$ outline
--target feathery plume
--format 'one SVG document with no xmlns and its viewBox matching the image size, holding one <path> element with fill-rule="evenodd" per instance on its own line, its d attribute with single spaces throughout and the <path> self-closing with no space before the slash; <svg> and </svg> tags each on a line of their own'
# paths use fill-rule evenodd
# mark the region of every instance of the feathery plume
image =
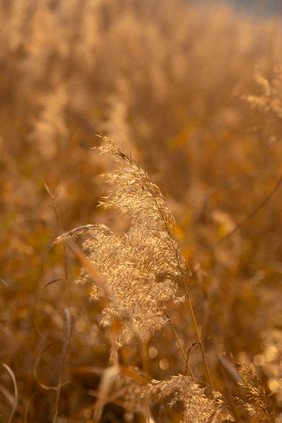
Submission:
<svg viewBox="0 0 282 423">
<path fill-rule="evenodd" d="M 214 400 L 206 396 L 204 392 L 205 388 L 201 388 L 190 376 L 176 375 L 165 381 L 152 380 L 149 386 L 149 392 L 152 394 L 157 396 L 162 399 L 170 397 L 169 405 L 173 406 L 180 401 L 184 407 L 182 423 L 213 423 L 230 422 L 234 421 L 231 416 L 227 416 L 224 412 L 224 404 L 222 396 L 219 392 L 214 392 L 214 396 L 216 397 L 217 407 L 215 407 Z"/>
<path fill-rule="evenodd" d="M 116 300 L 111 302 L 103 309 L 101 322 L 102 326 L 109 326 L 116 320 L 123 321 L 117 341 L 120 346 L 131 341 L 136 334 L 143 340 L 147 340 L 155 331 L 160 330 L 167 321 L 165 306 L 168 302 L 179 303 L 183 298 L 178 293 L 178 282 L 185 277 L 188 271 L 185 261 L 173 236 L 175 223 L 172 215 L 158 187 L 151 182 L 147 174 L 136 165 L 132 157 L 123 152 L 115 142 L 104 137 L 106 144 L 98 149 L 103 153 L 108 153 L 124 165 L 114 174 L 108 175 L 107 181 L 112 187 L 110 193 L 100 201 L 100 205 L 107 209 L 115 207 L 130 219 L 130 226 L 127 232 L 121 235 L 114 234 L 106 225 L 88 225 L 77 228 L 59 237 L 58 241 L 86 233 L 87 237 L 82 246 L 94 266 L 107 282 Z M 99 299 L 102 293 L 99 287 L 93 280 L 92 299 Z M 88 271 L 82 270 L 82 281 L 89 279 Z"/>
</svg>

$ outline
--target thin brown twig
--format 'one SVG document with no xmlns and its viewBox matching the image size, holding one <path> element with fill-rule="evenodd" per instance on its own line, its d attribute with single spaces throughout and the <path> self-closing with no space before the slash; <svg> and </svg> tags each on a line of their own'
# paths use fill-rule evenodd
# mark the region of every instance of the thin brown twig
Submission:
<svg viewBox="0 0 282 423">
<path fill-rule="evenodd" d="M 235 228 L 218 241 L 215 247 L 216 248 L 229 238 L 235 233 L 247 222 L 262 208 L 264 207 L 271 198 L 278 190 L 279 189 L 281 184 L 282 184 L 282 176 L 280 176 L 275 186 L 274 187 L 263 200 L 260 204 L 253 209 L 251 213 L 250 213 L 238 224 L 237 224 Z"/>
<path fill-rule="evenodd" d="M 185 368 L 184 375 L 187 375 L 188 368 L 189 364 L 189 361 L 190 353 L 193 347 L 199 343 L 197 342 L 195 343 L 194 343 L 189 347 L 186 355 L 186 359 Z"/>
<path fill-rule="evenodd" d="M 236 175 L 218 183 L 210 187 L 207 191 L 204 197 L 202 208 L 203 211 L 206 211 L 208 202 L 211 197 L 215 194 L 221 191 L 231 189 L 235 186 L 243 182 L 260 177 L 266 177 L 275 174 L 277 171 L 277 165 L 273 164 L 268 166 L 263 169 L 255 170 L 247 174 Z"/>
<path fill-rule="evenodd" d="M 187 359 L 187 357 L 182 346 L 179 338 L 176 331 L 174 326 L 168 313 L 166 313 L 169 322 L 175 337 L 180 350 L 183 357 L 185 361 L 185 370 L 187 374 L 186 366 L 187 367 L 192 378 L 195 383 L 195 379 L 191 368 L 189 363 Z"/>
</svg>

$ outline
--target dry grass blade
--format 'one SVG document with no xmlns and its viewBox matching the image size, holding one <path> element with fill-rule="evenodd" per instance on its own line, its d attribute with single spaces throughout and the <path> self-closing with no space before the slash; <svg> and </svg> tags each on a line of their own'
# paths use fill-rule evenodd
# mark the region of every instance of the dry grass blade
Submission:
<svg viewBox="0 0 282 423">
<path fill-rule="evenodd" d="M 42 390 L 37 390 L 39 391 L 34 392 L 30 398 L 29 399 L 25 408 L 24 417 L 24 423 L 28 423 L 28 416 L 29 410 L 33 400 L 41 391 Z"/>
<path fill-rule="evenodd" d="M 36 330 L 40 337 L 42 337 L 42 334 L 37 321 L 36 317 L 36 313 L 39 301 L 41 297 L 41 292 L 42 294 L 43 290 L 51 285 L 60 281 L 62 281 L 62 280 L 58 278 L 53 280 L 52 280 L 45 284 L 42 289 L 39 289 L 38 293 L 37 293 L 33 307 L 32 314 L 35 327 Z"/>
<path fill-rule="evenodd" d="M 9 286 L 8 282 L 7 282 L 1 277 L 0 276 L 0 280 L 7 288 Z"/>
<path fill-rule="evenodd" d="M 57 243 L 63 241 L 66 246 L 72 251 L 79 261 L 87 270 L 91 276 L 95 281 L 99 287 L 104 293 L 105 299 L 113 297 L 113 294 L 107 284 L 103 277 L 98 273 L 96 269 L 91 262 L 74 241 L 69 237 L 69 233 L 67 233 L 57 239 Z"/>
<path fill-rule="evenodd" d="M 59 406 L 59 402 L 61 393 L 63 374 L 66 362 L 66 358 L 71 336 L 71 317 L 69 309 L 66 308 L 64 311 L 65 315 L 65 337 L 62 351 L 60 364 L 58 381 L 56 395 L 55 410 L 53 419 L 53 423 L 56 423 L 57 421 Z"/>
<path fill-rule="evenodd" d="M 18 402 L 18 391 L 16 379 L 14 373 L 10 367 L 6 364 L 5 363 L 1 363 L 4 368 L 6 369 L 10 376 L 12 380 L 14 389 L 14 394 L 12 408 L 8 421 L 8 423 L 11 423 L 15 414 Z"/>
<path fill-rule="evenodd" d="M 4 386 L 0 384 L 0 391 L 10 404 L 13 408 L 14 401 L 14 397 L 12 393 L 11 395 L 11 392 Z"/>
<path fill-rule="evenodd" d="M 34 376 L 37 381 L 39 385 L 42 389 L 47 390 L 57 391 L 58 387 L 56 386 L 49 386 L 40 381 L 40 379 L 38 375 L 37 368 L 41 359 L 43 354 L 50 348 L 55 345 L 59 344 L 59 342 L 57 341 L 52 341 L 46 345 L 36 359 L 34 366 L 33 371 Z"/>
<path fill-rule="evenodd" d="M 94 423 L 98 423 L 99 422 L 102 415 L 102 412 L 104 407 L 107 402 L 107 397 L 114 379 L 119 373 L 120 371 L 119 366 L 112 366 L 105 370 L 102 377 L 99 388 L 98 395 L 98 399 L 95 405 L 94 412 Z"/>
<path fill-rule="evenodd" d="M 42 289 L 44 289 L 51 285 L 60 281 L 62 281 L 62 279 L 58 278 L 56 279 L 55 279 L 45 284 Z"/>
</svg>

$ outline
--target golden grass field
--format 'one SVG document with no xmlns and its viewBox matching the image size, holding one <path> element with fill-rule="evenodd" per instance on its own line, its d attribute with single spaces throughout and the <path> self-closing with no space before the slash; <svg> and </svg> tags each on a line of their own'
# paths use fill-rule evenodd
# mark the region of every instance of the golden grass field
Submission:
<svg viewBox="0 0 282 423">
<path fill-rule="evenodd" d="M 282 181 L 281 177 L 282 141 L 282 16 L 244 15 L 225 4 L 199 3 L 181 0 L 21 0 L 5 1 L 0 1 L 0 217 L 0 364 L 0 422 L 49 423 L 143 423 L 282 422 Z M 99 175 L 117 172 L 110 185 Z M 104 209 L 98 202 L 108 194 Z M 103 155 L 91 147 L 102 147 Z"/>
</svg>

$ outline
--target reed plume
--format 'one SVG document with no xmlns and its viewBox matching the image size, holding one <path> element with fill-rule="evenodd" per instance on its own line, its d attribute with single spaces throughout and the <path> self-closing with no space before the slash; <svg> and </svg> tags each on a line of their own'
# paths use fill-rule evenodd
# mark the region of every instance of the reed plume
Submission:
<svg viewBox="0 0 282 423">
<path fill-rule="evenodd" d="M 107 180 L 112 188 L 108 195 L 99 202 L 105 209 L 116 208 L 129 218 L 130 222 L 129 230 L 121 235 L 114 234 L 106 225 L 88 225 L 77 228 L 60 236 L 58 241 L 83 234 L 87 237 L 82 246 L 91 262 L 106 281 L 113 295 L 111 299 L 102 312 L 101 325 L 106 326 L 111 326 L 115 320 L 122 322 L 117 339 L 119 346 L 131 342 L 136 335 L 143 340 L 148 340 L 152 334 L 161 329 L 167 321 L 167 316 L 165 307 L 168 302 L 177 304 L 184 299 L 179 293 L 178 282 L 184 279 L 188 271 L 186 263 L 173 236 L 175 225 L 174 219 L 159 188 L 151 182 L 146 172 L 136 165 L 132 157 L 121 150 L 117 143 L 104 137 L 105 145 L 99 148 L 102 153 L 108 153 L 124 165 L 114 174 L 108 175 Z M 92 292 L 92 298 L 96 300 L 103 294 L 93 279 Z M 82 270 L 81 282 L 90 279 L 87 270 Z"/>
<path fill-rule="evenodd" d="M 249 416 L 257 422 L 264 423 L 274 423 L 275 419 L 271 409 L 270 399 L 267 395 L 265 388 L 261 379 L 257 374 L 253 365 L 243 363 L 245 364 L 240 364 L 239 371 L 242 380 L 239 384 L 243 387 L 245 395 L 245 399 L 239 398 L 238 400 L 239 404 L 246 410 Z"/>
<path fill-rule="evenodd" d="M 231 422 L 235 420 L 230 415 L 226 415 L 224 411 L 224 404 L 222 396 L 219 392 L 214 392 L 214 396 L 216 399 L 217 407 L 215 407 L 214 401 L 205 395 L 204 388 L 201 388 L 190 376 L 176 375 L 167 380 L 163 381 L 152 380 L 149 386 L 150 393 L 157 396 L 162 399 L 169 398 L 169 405 L 172 406 L 178 402 L 182 403 L 184 410 L 182 423 L 210 423 Z"/>
</svg>

